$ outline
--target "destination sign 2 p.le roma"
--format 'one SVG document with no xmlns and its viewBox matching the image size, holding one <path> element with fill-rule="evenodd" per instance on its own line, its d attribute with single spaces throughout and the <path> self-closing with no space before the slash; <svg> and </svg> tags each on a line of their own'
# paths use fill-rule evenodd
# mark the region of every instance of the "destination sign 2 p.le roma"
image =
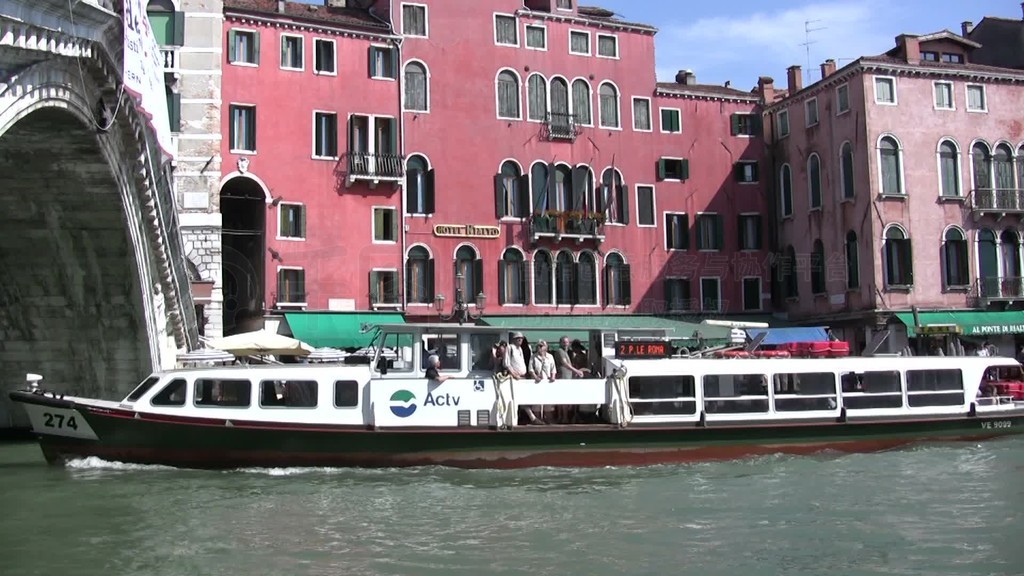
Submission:
<svg viewBox="0 0 1024 576">
<path fill-rule="evenodd" d="M 633 340 L 629 341 L 615 341 L 615 355 L 618 358 L 631 359 L 657 359 L 671 357 L 672 349 L 668 342 L 657 340 Z"/>
</svg>

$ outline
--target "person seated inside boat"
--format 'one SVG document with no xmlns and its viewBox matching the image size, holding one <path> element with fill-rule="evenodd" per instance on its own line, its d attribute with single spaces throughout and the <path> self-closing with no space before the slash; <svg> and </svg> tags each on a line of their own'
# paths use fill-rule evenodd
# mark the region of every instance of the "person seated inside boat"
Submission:
<svg viewBox="0 0 1024 576">
<path fill-rule="evenodd" d="M 440 358 L 436 355 L 430 355 L 428 358 L 428 366 L 425 373 L 425 377 L 429 380 L 434 382 L 441 383 L 446 381 L 452 377 L 449 375 L 443 375 L 439 373 L 441 366 Z"/>
</svg>

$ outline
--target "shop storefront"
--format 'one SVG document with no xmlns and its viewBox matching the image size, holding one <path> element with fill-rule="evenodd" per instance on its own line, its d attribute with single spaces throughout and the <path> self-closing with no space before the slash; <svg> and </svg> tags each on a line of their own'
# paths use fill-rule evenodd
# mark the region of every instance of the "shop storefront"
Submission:
<svg viewBox="0 0 1024 576">
<path fill-rule="evenodd" d="M 945 354 L 962 349 L 964 354 L 973 354 L 986 343 L 995 347 L 998 354 L 1002 356 L 1015 356 L 1024 344 L 1024 311 L 945 311 L 943 312 L 899 312 L 894 315 L 906 328 L 911 347 L 915 354 L 929 354 L 939 347 Z"/>
</svg>

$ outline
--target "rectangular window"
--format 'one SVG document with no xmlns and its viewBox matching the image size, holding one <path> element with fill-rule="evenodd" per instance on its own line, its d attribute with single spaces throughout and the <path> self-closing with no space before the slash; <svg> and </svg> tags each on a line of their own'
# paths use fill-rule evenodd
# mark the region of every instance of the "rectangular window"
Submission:
<svg viewBox="0 0 1024 576">
<path fill-rule="evenodd" d="M 287 203 L 282 203 L 278 206 L 279 214 L 279 223 L 278 238 L 291 239 L 304 239 L 306 235 L 305 206 L 301 204 Z"/>
<path fill-rule="evenodd" d="M 370 273 L 370 300 L 372 305 L 395 305 L 399 303 L 399 298 L 397 284 L 398 277 L 397 271 L 391 270 L 372 270 Z"/>
<path fill-rule="evenodd" d="M 840 379 L 843 396 L 843 406 L 850 410 L 888 408 L 901 408 L 903 404 L 901 379 L 899 371 L 872 371 L 868 372 L 847 372 L 841 374 Z"/>
<path fill-rule="evenodd" d="M 741 250 L 760 250 L 762 247 L 762 239 L 761 218 L 761 214 L 740 214 L 738 217 L 739 241 Z"/>
<path fill-rule="evenodd" d="M 584 55 L 590 56 L 590 32 L 577 31 L 573 30 L 569 32 L 569 51 L 571 54 Z"/>
<path fill-rule="evenodd" d="M 236 64 L 245 64 L 258 65 L 259 61 L 259 33 L 251 30 L 230 30 L 228 36 L 228 62 Z"/>
<path fill-rule="evenodd" d="M 805 127 L 811 127 L 817 125 L 819 120 L 818 115 L 817 98 L 812 98 L 805 102 Z"/>
<path fill-rule="evenodd" d="M 836 103 L 837 115 L 847 112 L 850 108 L 849 91 L 849 84 L 844 84 L 836 87 Z"/>
<path fill-rule="evenodd" d="M 966 88 L 967 96 L 967 110 L 974 112 L 982 112 L 987 111 L 987 104 L 986 99 L 985 86 L 981 85 L 974 85 L 968 84 Z"/>
<path fill-rule="evenodd" d="M 672 375 L 668 376 L 633 376 L 629 378 L 628 398 L 633 409 L 634 414 L 638 416 L 691 415 L 697 413 L 697 409 L 695 397 L 696 382 L 694 376 L 684 375 Z"/>
<path fill-rule="evenodd" d="M 318 158 L 329 158 L 333 159 L 338 157 L 338 119 L 336 113 L 322 112 L 314 112 L 314 156 Z"/>
<path fill-rule="evenodd" d="M 734 166 L 734 176 L 736 181 L 742 183 L 757 183 L 759 180 L 759 163 L 756 161 L 750 161 L 740 160 Z"/>
<path fill-rule="evenodd" d="M 665 293 L 666 307 L 667 311 L 676 312 L 693 310 L 694 304 L 692 300 L 691 287 L 691 280 L 687 278 L 665 278 Z"/>
<path fill-rule="evenodd" d="M 526 47 L 530 49 L 541 50 L 546 50 L 547 46 L 546 42 L 547 36 L 547 31 L 546 27 L 538 25 L 526 25 L 525 29 Z"/>
<path fill-rule="evenodd" d="M 645 185 L 636 185 L 637 201 L 637 222 L 638 226 L 656 226 L 655 216 L 654 195 L 654 187 Z"/>
<path fill-rule="evenodd" d="M 336 46 L 334 40 L 320 39 L 313 39 L 314 55 L 314 73 L 325 75 L 334 75 L 337 73 L 336 62 Z"/>
<path fill-rule="evenodd" d="M 411 4 L 402 4 L 402 33 L 404 36 L 427 37 L 427 8 L 425 5 Z"/>
<path fill-rule="evenodd" d="M 724 244 L 722 216 L 717 214 L 704 213 L 697 215 L 696 222 L 697 232 L 697 250 L 723 250 Z"/>
<path fill-rule="evenodd" d="M 572 0 L 558 0 L 556 5 L 558 9 L 567 10 L 572 10 Z"/>
<path fill-rule="evenodd" d="M 229 106 L 229 111 L 231 122 L 229 134 L 230 144 L 230 150 L 235 151 L 254 152 L 256 149 L 256 117 L 255 106 L 247 105 L 237 105 L 233 104 Z"/>
<path fill-rule="evenodd" d="M 650 100 L 646 98 L 633 97 L 633 126 L 635 131 L 651 131 L 651 107 Z"/>
<path fill-rule="evenodd" d="M 392 47 L 386 46 L 371 46 L 369 49 L 369 73 L 372 78 L 385 79 L 396 79 L 397 69 L 396 52 Z"/>
<path fill-rule="evenodd" d="M 874 77 L 875 102 L 879 104 L 890 104 L 895 105 L 897 101 L 895 78 L 891 77 Z"/>
<path fill-rule="evenodd" d="M 731 124 L 731 134 L 734 136 L 761 136 L 761 118 L 759 114 L 741 113 L 735 113 L 730 116 Z"/>
<path fill-rule="evenodd" d="M 616 36 L 599 34 L 597 35 L 598 47 L 597 54 L 599 57 L 612 58 L 618 58 L 618 45 Z"/>
<path fill-rule="evenodd" d="M 964 62 L 964 58 L 963 54 L 955 53 L 942 53 L 941 60 L 946 63 L 963 64 Z"/>
<path fill-rule="evenodd" d="M 307 295 L 305 291 L 305 278 L 303 269 L 293 268 L 283 268 L 278 270 L 278 281 L 277 304 L 279 307 L 283 305 L 295 305 L 304 306 L 307 301 Z"/>
<path fill-rule="evenodd" d="M 374 207 L 373 210 L 374 221 L 373 226 L 373 238 L 374 242 L 387 242 L 389 243 L 397 241 L 397 220 L 396 209 L 391 207 Z"/>
<path fill-rule="evenodd" d="M 721 303 L 720 278 L 716 277 L 703 277 L 700 279 L 701 299 L 701 310 L 707 312 L 716 312 L 721 311 Z"/>
<path fill-rule="evenodd" d="M 318 383 L 314 380 L 264 380 L 259 383 L 259 405 L 264 408 L 316 408 L 318 399 Z"/>
<path fill-rule="evenodd" d="M 743 278 L 742 283 L 743 307 L 743 311 L 760 311 L 762 308 L 762 279 L 757 277 Z"/>
<path fill-rule="evenodd" d="M 499 45 L 518 46 L 518 37 L 517 22 L 514 16 L 495 14 L 495 43 Z"/>
<path fill-rule="evenodd" d="M 681 133 L 681 118 L 679 109 L 665 108 L 660 108 L 661 124 L 661 133 Z"/>
<path fill-rule="evenodd" d="M 684 213 L 671 213 L 665 212 L 665 225 L 666 249 L 671 250 L 685 250 L 689 248 L 689 228 L 688 215 Z"/>
<path fill-rule="evenodd" d="M 350 408 L 358 406 L 359 392 L 359 382 L 352 380 L 342 380 L 334 382 L 334 406 L 338 408 Z"/>
<path fill-rule="evenodd" d="M 773 375 L 773 384 L 775 392 L 775 409 L 780 412 L 799 411 L 828 411 L 835 410 L 838 406 L 836 396 L 836 381 L 835 374 L 830 372 L 803 372 L 801 373 L 777 373 Z"/>
<path fill-rule="evenodd" d="M 921 51 L 921 57 L 922 61 L 929 62 L 937 62 L 939 59 L 939 53 L 932 51 Z"/>
<path fill-rule="evenodd" d="M 907 370 L 906 374 L 907 396 L 908 406 L 913 407 L 940 406 L 955 406 L 964 404 L 964 393 L 961 369 L 928 369 L 926 370 Z"/>
<path fill-rule="evenodd" d="M 218 407 L 233 407 L 240 408 L 249 406 L 251 401 L 252 385 L 251 381 L 239 379 L 212 379 L 200 378 L 194 382 L 194 393 L 195 405 L 201 407 L 213 406 Z"/>
<path fill-rule="evenodd" d="M 777 122 L 777 130 L 778 138 L 782 138 L 788 136 L 790 132 L 788 110 L 783 110 L 778 113 L 776 118 Z"/>
<path fill-rule="evenodd" d="M 936 109 L 945 109 L 950 110 L 954 109 L 953 96 L 953 85 L 949 82 L 934 82 L 934 104 Z"/>
<path fill-rule="evenodd" d="M 686 159 L 670 158 L 660 158 L 657 165 L 658 175 L 657 173 L 658 180 L 675 180 L 684 181 L 689 178 L 689 161 Z"/>
<path fill-rule="evenodd" d="M 304 49 L 303 37 L 281 34 L 281 57 L 280 68 L 288 70 L 304 70 Z"/>
</svg>

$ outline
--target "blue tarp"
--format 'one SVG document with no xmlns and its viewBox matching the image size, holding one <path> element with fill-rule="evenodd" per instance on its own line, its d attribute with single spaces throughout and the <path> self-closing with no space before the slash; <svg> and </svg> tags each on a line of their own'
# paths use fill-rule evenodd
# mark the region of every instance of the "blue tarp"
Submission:
<svg viewBox="0 0 1024 576">
<path fill-rule="evenodd" d="M 797 342 L 808 342 L 825 341 L 829 340 L 827 332 L 825 327 L 793 327 L 791 328 L 757 329 L 747 329 L 748 335 L 752 338 L 757 338 L 759 334 L 766 332 L 767 334 L 760 345 L 778 345 Z"/>
</svg>

